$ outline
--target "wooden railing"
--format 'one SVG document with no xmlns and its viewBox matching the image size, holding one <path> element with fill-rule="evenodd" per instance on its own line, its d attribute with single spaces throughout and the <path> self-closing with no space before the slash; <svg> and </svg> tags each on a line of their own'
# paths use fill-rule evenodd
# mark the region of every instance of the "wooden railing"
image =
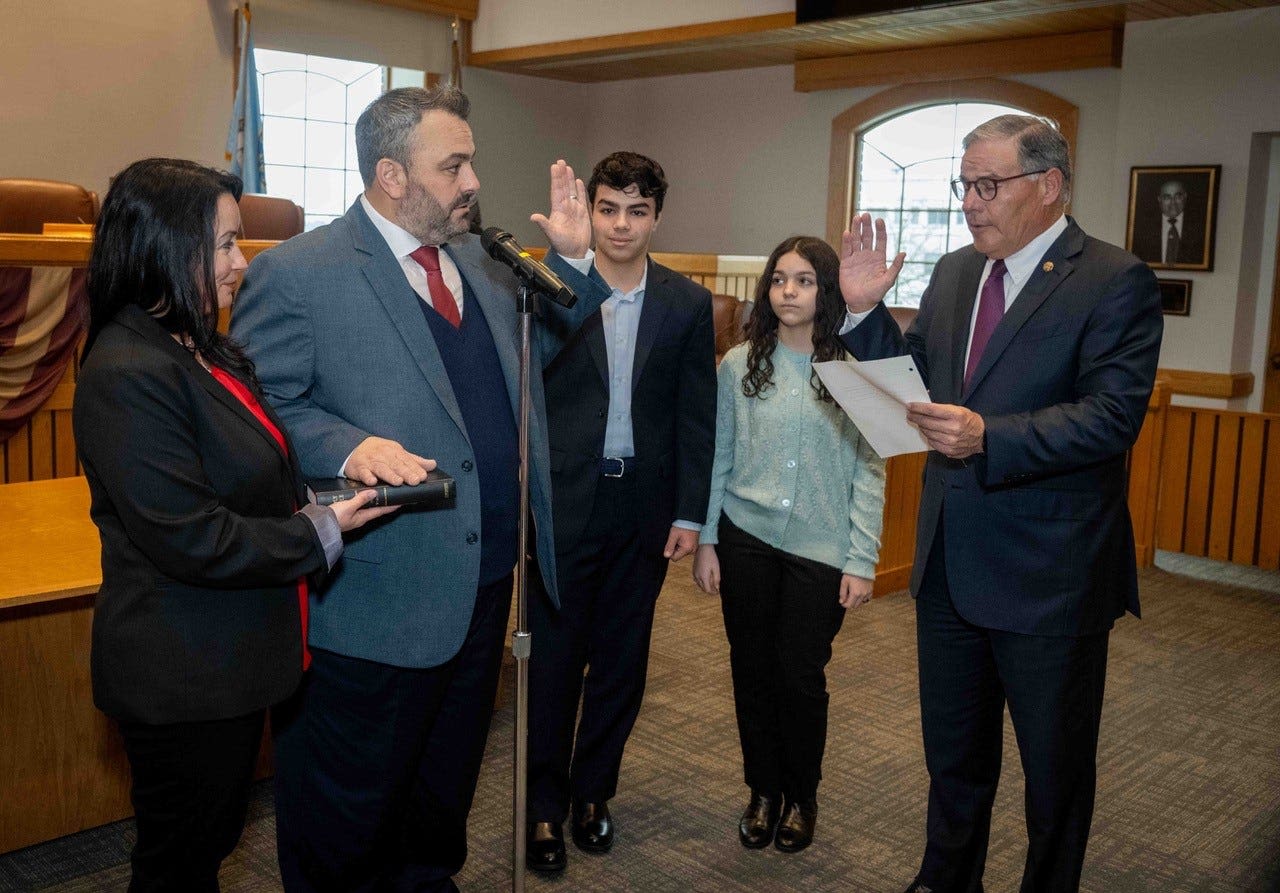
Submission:
<svg viewBox="0 0 1280 893">
<path fill-rule="evenodd" d="M 1156 542 L 1161 549 L 1275 570 L 1280 569 L 1280 415 L 1171 406 L 1168 415 L 1159 484 L 1159 501 L 1156 524 Z"/>
</svg>

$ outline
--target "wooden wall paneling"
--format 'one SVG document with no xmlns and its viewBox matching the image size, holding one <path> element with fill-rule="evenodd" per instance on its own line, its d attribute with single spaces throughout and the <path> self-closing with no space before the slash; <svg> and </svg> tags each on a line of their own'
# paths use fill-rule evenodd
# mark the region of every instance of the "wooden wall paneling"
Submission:
<svg viewBox="0 0 1280 893">
<path fill-rule="evenodd" d="M 1207 556 L 1215 560 L 1224 561 L 1230 560 L 1238 477 L 1241 416 L 1233 413 L 1218 416 L 1218 434 L 1214 448 L 1214 462 L 1213 485 L 1209 506 Z"/>
<path fill-rule="evenodd" d="M 1214 443 L 1216 438 L 1218 417 L 1214 414 L 1198 412 L 1193 426 L 1189 470 L 1186 516 L 1184 524 L 1183 552 L 1197 556 L 1206 556 L 1208 541 L 1208 521 L 1214 469 Z"/>
<path fill-rule="evenodd" d="M 1266 449 L 1263 489 L 1259 522 L 1260 531 L 1257 566 L 1267 569 L 1280 570 L 1280 416 L 1269 416 L 1265 439 Z"/>
<path fill-rule="evenodd" d="M 1165 444 L 1160 476 L 1156 532 L 1158 549 L 1182 552 L 1184 543 L 1184 520 L 1186 515 L 1187 483 L 1190 455 L 1191 434 L 1193 415 L 1186 407 L 1170 406 L 1167 414 L 1165 428 Z"/>
<path fill-rule="evenodd" d="M 1167 368 L 1161 367 L 1156 376 L 1169 382 L 1175 394 L 1222 399 L 1226 400 L 1246 396 L 1252 392 L 1254 384 L 1254 377 L 1252 372 L 1229 372 L 1225 373 Z"/>
<path fill-rule="evenodd" d="M 1260 415 L 1249 415 L 1242 418 L 1240 446 L 1240 455 L 1235 516 L 1230 561 L 1242 564 L 1254 564 L 1258 556 L 1259 513 L 1267 420 Z"/>
<path fill-rule="evenodd" d="M 30 465 L 30 422 L 12 436 L 4 444 L 4 483 L 21 482 L 29 480 L 31 476 Z"/>
<path fill-rule="evenodd" d="M 1127 497 L 1133 524 L 1138 566 L 1147 568 L 1153 564 L 1156 545 L 1156 524 L 1161 466 L 1170 395 L 1168 384 L 1158 380 L 1149 401 L 1144 424 L 1134 445 L 1129 454 L 1129 481 Z"/>
</svg>

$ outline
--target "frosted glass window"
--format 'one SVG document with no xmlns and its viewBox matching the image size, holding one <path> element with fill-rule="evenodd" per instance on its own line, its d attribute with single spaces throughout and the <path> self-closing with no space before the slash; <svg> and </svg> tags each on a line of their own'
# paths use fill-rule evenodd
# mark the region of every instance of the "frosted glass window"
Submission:
<svg viewBox="0 0 1280 893">
<path fill-rule="evenodd" d="M 963 137 L 978 125 L 1001 114 L 1022 113 L 1019 109 L 988 103 L 955 103 L 910 110 L 868 128 L 858 134 L 855 208 L 886 220 L 891 242 L 889 255 L 902 251 L 907 255 L 902 273 L 886 300 L 888 305 L 918 307 L 936 262 L 943 254 L 972 243 L 958 202 L 950 191 L 949 181 L 959 174 Z"/>
<path fill-rule="evenodd" d="M 268 187 L 272 195 L 287 197 L 304 208 L 306 229 L 311 229 L 344 214 L 365 188 L 359 174 L 353 127 L 360 113 L 388 87 L 390 70 L 377 64 L 264 49 L 254 50 L 259 79 Z M 425 83 L 425 73 L 396 69 L 396 84 Z"/>
</svg>

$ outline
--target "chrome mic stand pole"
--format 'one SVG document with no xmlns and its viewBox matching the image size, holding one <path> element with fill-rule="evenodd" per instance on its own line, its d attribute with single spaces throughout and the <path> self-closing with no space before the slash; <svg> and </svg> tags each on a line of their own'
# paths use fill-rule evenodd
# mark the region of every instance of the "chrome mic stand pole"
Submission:
<svg viewBox="0 0 1280 893">
<path fill-rule="evenodd" d="M 528 661 L 531 651 L 531 634 L 528 628 L 527 589 L 527 555 L 530 491 L 528 441 L 531 401 L 530 369 L 531 363 L 531 329 L 536 297 L 525 284 L 521 284 L 517 308 L 520 320 L 519 415 L 518 420 L 519 488 L 518 552 L 516 567 L 516 622 L 511 645 L 516 668 L 515 730 L 513 805 L 513 859 L 512 890 L 516 893 L 524 893 L 526 864 L 527 774 L 528 748 Z"/>
</svg>

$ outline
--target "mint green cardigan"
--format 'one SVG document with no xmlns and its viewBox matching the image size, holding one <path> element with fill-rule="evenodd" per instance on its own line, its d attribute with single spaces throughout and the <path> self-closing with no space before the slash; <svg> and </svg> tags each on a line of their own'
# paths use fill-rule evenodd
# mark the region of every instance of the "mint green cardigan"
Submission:
<svg viewBox="0 0 1280 893">
<path fill-rule="evenodd" d="M 811 357 L 778 344 L 773 352 L 773 386 L 764 396 L 747 398 L 740 387 L 746 369 L 747 343 L 730 349 L 719 366 L 716 441 L 707 522 L 700 533 L 700 544 L 718 544 L 718 526 L 722 510 L 739 528 L 778 549 L 840 569 L 846 574 L 873 579 L 878 556 L 884 505 L 885 466 L 838 404 L 821 402 L 810 385 Z"/>
</svg>

